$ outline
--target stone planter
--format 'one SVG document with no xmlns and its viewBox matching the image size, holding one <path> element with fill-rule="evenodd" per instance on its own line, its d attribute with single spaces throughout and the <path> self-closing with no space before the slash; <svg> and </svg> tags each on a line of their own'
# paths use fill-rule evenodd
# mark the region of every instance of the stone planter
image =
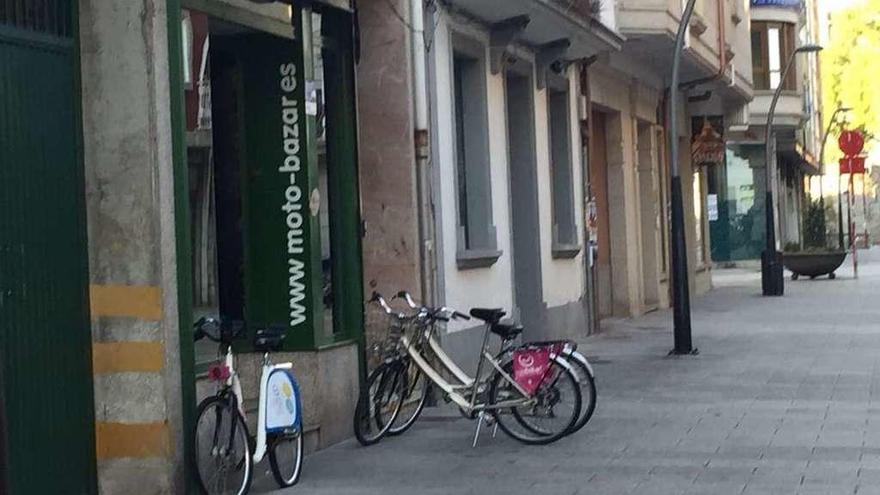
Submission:
<svg viewBox="0 0 880 495">
<path fill-rule="evenodd" d="M 832 252 L 830 253 L 785 253 L 783 257 L 783 263 L 785 267 L 792 272 L 792 280 L 797 280 L 800 276 L 804 276 L 814 279 L 819 276 L 828 275 L 830 279 L 834 279 L 836 270 L 842 265 L 848 255 L 844 252 Z"/>
</svg>

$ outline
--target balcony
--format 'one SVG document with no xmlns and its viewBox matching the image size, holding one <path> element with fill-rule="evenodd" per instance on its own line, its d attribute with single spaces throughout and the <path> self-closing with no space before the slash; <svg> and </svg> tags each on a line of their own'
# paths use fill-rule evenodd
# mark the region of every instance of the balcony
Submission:
<svg viewBox="0 0 880 495">
<path fill-rule="evenodd" d="M 748 15 L 739 3 L 725 0 L 697 0 L 691 21 L 681 69 L 682 82 L 705 78 L 718 74 L 720 62 L 724 59 L 726 83 L 733 79 L 733 86 L 723 83 L 716 83 L 713 89 L 726 97 L 744 102 L 751 98 L 750 41 Z M 627 38 L 623 56 L 637 61 L 640 66 L 658 74 L 668 75 L 674 52 L 674 43 L 682 13 L 682 0 L 622 0 L 617 3 L 617 21 L 620 32 Z"/>
<path fill-rule="evenodd" d="M 620 50 L 624 38 L 600 21 L 588 0 L 448 0 L 452 7 L 490 26 L 523 16 L 527 16 L 529 21 L 523 30 L 517 34 L 516 40 L 537 47 L 559 41 L 563 37 L 570 42 L 565 55 L 566 59 L 576 59 L 588 57 L 602 52 Z"/>
<path fill-rule="evenodd" d="M 779 99 L 774 116 L 774 127 L 785 127 L 798 128 L 803 124 L 807 116 L 803 113 L 803 100 L 800 93 L 793 91 L 783 91 Z M 754 98 L 750 105 L 750 124 L 754 126 L 764 126 L 766 121 L 773 94 L 773 90 L 755 90 Z"/>
</svg>

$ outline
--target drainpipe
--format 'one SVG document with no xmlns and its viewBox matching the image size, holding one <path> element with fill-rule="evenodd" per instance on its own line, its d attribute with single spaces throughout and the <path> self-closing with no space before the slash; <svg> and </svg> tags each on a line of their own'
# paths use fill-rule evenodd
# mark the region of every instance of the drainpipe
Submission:
<svg viewBox="0 0 880 495">
<path fill-rule="evenodd" d="M 726 43 L 725 17 L 724 0 L 717 0 L 717 19 L 719 62 L 719 69 L 717 73 L 711 76 L 694 80 L 680 85 L 680 88 L 685 90 L 693 88 L 700 85 L 724 79 L 728 62 L 727 58 Z"/>
<path fill-rule="evenodd" d="M 434 283 L 434 248 L 433 223 L 430 192 L 429 173 L 430 142 L 428 128 L 428 100 L 426 74 L 426 51 L 424 35 L 424 13 L 423 0 L 410 0 L 414 107 L 414 148 L 416 160 L 418 215 L 420 247 L 419 263 L 421 299 L 427 304 L 435 304 Z"/>
<path fill-rule="evenodd" d="M 597 56 L 593 56 L 584 60 L 580 65 L 579 78 L 579 101 L 581 144 L 581 165 L 582 193 L 584 209 L 584 225 L 585 255 L 587 266 L 585 270 L 584 297 L 588 321 L 588 333 L 592 334 L 598 331 L 598 320 L 596 312 L 597 308 L 595 302 L 595 288 L 593 281 L 594 267 L 595 263 L 590 228 L 587 220 L 590 213 L 587 209 L 592 201 L 592 195 L 589 168 L 590 158 L 589 153 L 592 135 L 592 119 L 589 68 L 597 60 Z"/>
</svg>

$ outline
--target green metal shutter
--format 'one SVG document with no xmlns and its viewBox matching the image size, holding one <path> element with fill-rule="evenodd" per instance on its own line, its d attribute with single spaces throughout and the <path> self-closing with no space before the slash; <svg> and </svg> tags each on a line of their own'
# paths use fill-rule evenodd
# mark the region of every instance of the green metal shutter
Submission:
<svg viewBox="0 0 880 495">
<path fill-rule="evenodd" d="M 0 442 L 6 473 L 6 493 L 96 493 L 91 341 L 88 312 L 86 236 L 81 153 L 77 52 L 74 33 L 76 2 L 46 1 L 36 2 L 0 2 L 0 200 L 0 363 L 2 426 Z"/>
</svg>

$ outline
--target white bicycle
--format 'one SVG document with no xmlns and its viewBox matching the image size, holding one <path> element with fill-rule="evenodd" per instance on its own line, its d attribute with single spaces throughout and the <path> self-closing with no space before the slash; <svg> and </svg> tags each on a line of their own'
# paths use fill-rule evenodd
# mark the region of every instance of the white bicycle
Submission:
<svg viewBox="0 0 880 495">
<path fill-rule="evenodd" d="M 218 384 L 217 392 L 200 403 L 198 407 L 195 434 L 194 460 L 200 486 L 207 495 L 235 494 L 242 495 L 248 493 L 252 481 L 254 466 L 268 454 L 273 475 L 279 486 L 288 487 L 296 484 L 301 474 L 303 451 L 303 437 L 300 392 L 292 371 L 292 363 L 271 364 L 269 352 L 280 350 L 284 337 L 284 328 L 262 328 L 255 332 L 253 346 L 255 350 L 264 353 L 258 400 L 257 432 L 255 440 L 250 436 L 247 426 L 241 383 L 235 368 L 235 357 L 231 342 L 245 332 L 245 325 L 241 322 L 221 322 L 212 318 L 201 318 L 194 326 L 194 340 L 206 338 L 219 343 L 219 352 L 225 356 L 223 362 L 213 363 L 208 372 L 209 378 Z"/>
</svg>

